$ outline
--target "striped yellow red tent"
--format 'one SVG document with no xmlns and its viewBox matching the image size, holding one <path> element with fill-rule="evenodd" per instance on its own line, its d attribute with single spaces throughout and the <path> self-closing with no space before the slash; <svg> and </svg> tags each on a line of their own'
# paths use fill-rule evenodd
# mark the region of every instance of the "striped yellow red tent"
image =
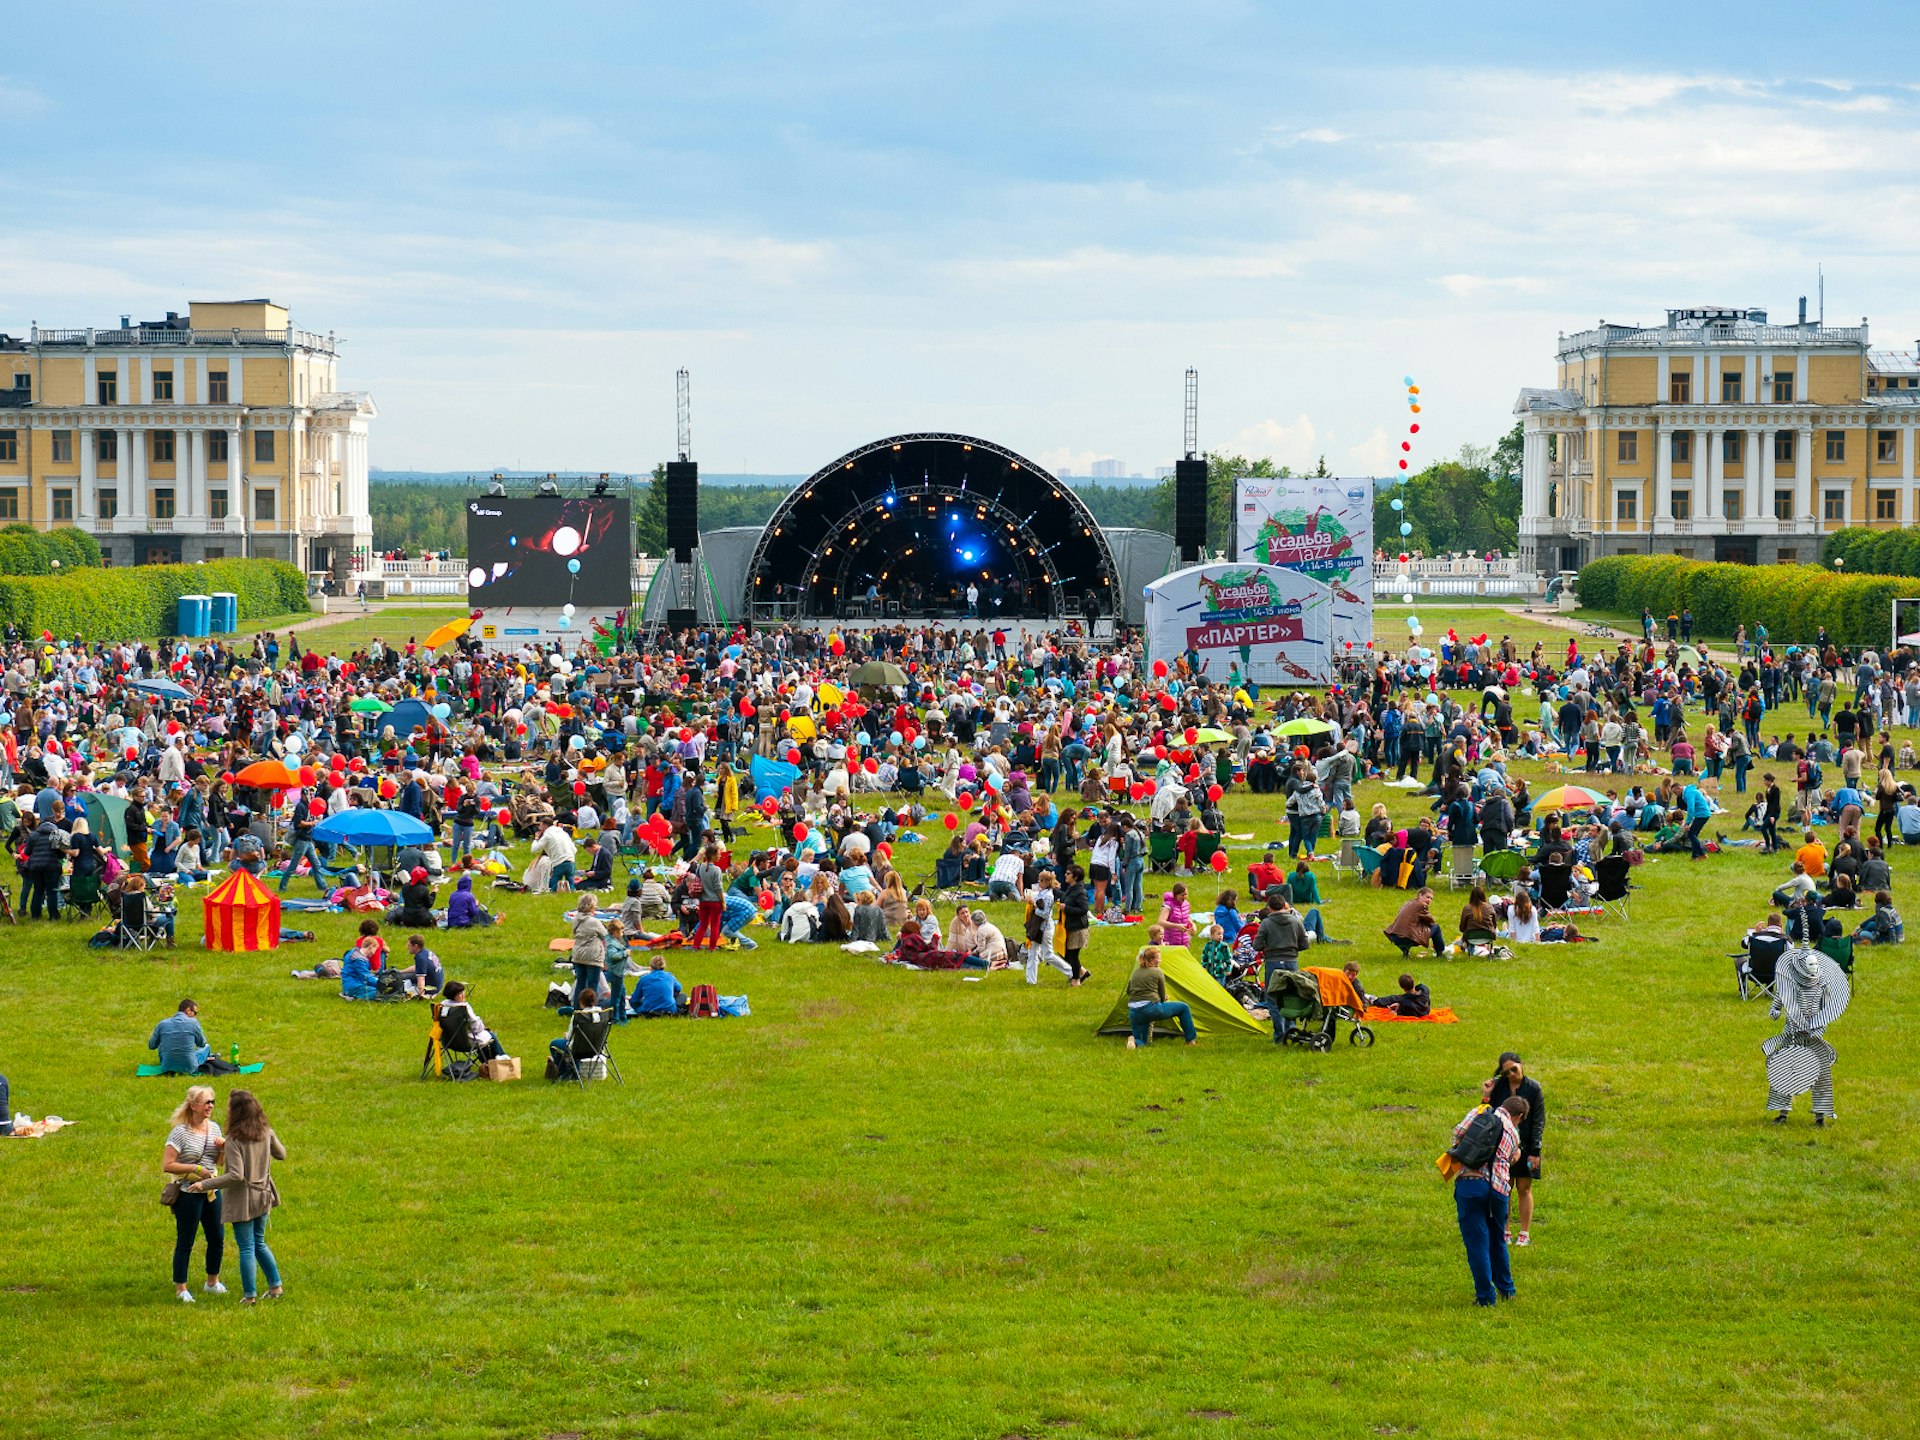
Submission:
<svg viewBox="0 0 1920 1440">
<path fill-rule="evenodd" d="M 245 870 L 239 870 L 215 888 L 204 900 L 205 948 L 234 952 L 272 950 L 280 943 L 281 904 L 278 896 Z"/>
</svg>

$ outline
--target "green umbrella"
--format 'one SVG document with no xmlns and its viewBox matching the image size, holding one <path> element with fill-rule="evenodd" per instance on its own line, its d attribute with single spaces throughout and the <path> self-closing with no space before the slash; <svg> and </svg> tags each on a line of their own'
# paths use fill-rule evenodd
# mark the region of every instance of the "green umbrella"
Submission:
<svg viewBox="0 0 1920 1440">
<path fill-rule="evenodd" d="M 1196 732 L 1195 743 L 1230 743 L 1233 739 L 1232 735 L 1217 728 L 1201 728 Z"/>
<path fill-rule="evenodd" d="M 350 702 L 349 709 L 354 712 L 365 713 L 385 713 L 392 708 L 390 704 L 375 695 L 363 695 Z"/>
<path fill-rule="evenodd" d="M 860 665 L 850 675 L 851 684 L 862 686 L 906 686 L 909 678 L 899 666 L 890 662 L 871 660 Z"/>
<path fill-rule="evenodd" d="M 1307 717 L 1298 717 L 1279 726 L 1275 733 L 1285 736 L 1301 736 L 1310 734 L 1334 732 L 1335 727 L 1328 721 Z"/>
</svg>

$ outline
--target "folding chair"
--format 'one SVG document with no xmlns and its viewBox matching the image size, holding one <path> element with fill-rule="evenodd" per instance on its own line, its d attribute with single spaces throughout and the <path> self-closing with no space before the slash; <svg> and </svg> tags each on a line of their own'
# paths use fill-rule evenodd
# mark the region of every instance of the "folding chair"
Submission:
<svg viewBox="0 0 1920 1440">
<path fill-rule="evenodd" d="M 1198 838 L 1195 855 L 1195 867 L 1196 872 L 1207 868 L 1213 855 L 1222 848 L 1223 840 L 1219 834 L 1203 831 Z"/>
<path fill-rule="evenodd" d="M 1510 889 L 1518 874 L 1521 862 L 1520 854 L 1510 849 L 1488 851 L 1481 859 L 1479 873 L 1484 880 Z"/>
<path fill-rule="evenodd" d="M 1549 911 L 1563 911 L 1567 908 L 1572 886 L 1572 866 L 1564 861 L 1551 861 L 1542 865 L 1539 872 L 1542 903 L 1542 909 Z"/>
<path fill-rule="evenodd" d="M 1814 948 L 1831 957 L 1850 978 L 1852 974 L 1854 962 L 1854 944 L 1851 936 L 1830 934 L 1823 937 Z"/>
<path fill-rule="evenodd" d="M 1461 954 L 1471 956 L 1474 945 L 1484 946 L 1488 950 L 1490 958 L 1510 958 L 1495 931 L 1486 929 L 1471 929 L 1463 931 L 1460 937 Z"/>
<path fill-rule="evenodd" d="M 1476 872 L 1474 846 L 1470 844 L 1462 845 L 1457 844 L 1450 847 L 1451 858 L 1449 884 L 1451 889 L 1469 888 L 1474 885 Z"/>
<path fill-rule="evenodd" d="M 471 1012 L 467 1005 L 434 1000 L 432 1007 L 432 1019 L 439 1028 L 439 1039 L 430 1034 L 420 1076 L 423 1081 L 433 1077 L 436 1046 L 441 1057 L 440 1078 L 455 1081 L 478 1079 L 483 1073 L 481 1056 L 471 1040 Z"/>
<path fill-rule="evenodd" d="M 625 1082 L 608 1050 L 613 1019 L 610 1012 L 599 1008 L 575 1011 L 570 1021 L 566 1047 L 554 1057 L 564 1062 L 561 1078 L 570 1078 L 584 1090 L 589 1079 L 610 1075 L 623 1086 Z"/>
<path fill-rule="evenodd" d="M 164 932 L 153 924 L 147 908 L 147 898 L 144 892 L 123 893 L 115 936 L 116 948 L 150 951 L 164 938 Z"/>
<path fill-rule="evenodd" d="M 102 890 L 101 880 L 97 874 L 71 878 L 62 899 L 62 918 L 74 921 L 91 921 L 93 909 L 100 903 Z"/>
<path fill-rule="evenodd" d="M 1351 836 L 1345 836 L 1340 839 L 1338 850 L 1332 862 L 1332 867 L 1336 875 L 1358 868 L 1357 852 L 1360 848 L 1358 838 Z"/>
<path fill-rule="evenodd" d="M 1734 956 L 1740 995 L 1743 1000 L 1763 995 L 1772 1000 L 1777 1000 L 1775 977 L 1778 962 L 1788 947 L 1788 940 L 1779 934 L 1750 938 L 1745 952 Z"/>
<path fill-rule="evenodd" d="M 1165 874 L 1173 871 L 1177 862 L 1177 853 L 1174 833 L 1164 830 L 1151 831 L 1149 845 L 1149 869 L 1151 873 Z"/>
<path fill-rule="evenodd" d="M 1631 870 L 1626 855 L 1608 855 L 1594 864 L 1595 894 L 1607 912 L 1626 922 L 1631 922 L 1630 899 L 1632 887 L 1629 882 Z"/>
<path fill-rule="evenodd" d="M 1381 850 L 1368 846 L 1360 846 L 1356 852 L 1357 867 L 1359 878 L 1364 882 L 1369 882 L 1371 877 L 1380 870 L 1384 858 Z"/>
</svg>

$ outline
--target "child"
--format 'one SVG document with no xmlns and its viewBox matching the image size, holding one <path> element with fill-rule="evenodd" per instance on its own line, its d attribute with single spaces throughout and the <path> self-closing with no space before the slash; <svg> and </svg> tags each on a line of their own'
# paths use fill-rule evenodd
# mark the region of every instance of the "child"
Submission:
<svg viewBox="0 0 1920 1440">
<path fill-rule="evenodd" d="M 631 951 L 624 923 L 619 917 L 606 921 L 607 936 L 605 944 L 605 971 L 611 994 L 610 1002 L 616 1024 L 628 1023 L 626 979 L 629 972 Z"/>
<path fill-rule="evenodd" d="M 1217 981 L 1225 985 L 1233 969 L 1233 952 L 1227 938 L 1225 928 L 1219 923 L 1213 923 L 1208 929 L 1206 942 L 1201 957 L 1202 966 Z"/>
<path fill-rule="evenodd" d="M 1192 934 L 1191 921 L 1191 909 L 1187 896 L 1187 887 L 1182 883 L 1177 883 L 1163 896 L 1160 920 L 1165 945 L 1184 948 L 1189 945 Z"/>
<path fill-rule="evenodd" d="M 1856 929 L 1852 938 L 1855 944 L 1888 944 L 1904 941 L 1904 927 L 1902 919 L 1893 906 L 1890 893 L 1882 889 L 1874 894 L 1875 908 L 1873 915 Z"/>
</svg>

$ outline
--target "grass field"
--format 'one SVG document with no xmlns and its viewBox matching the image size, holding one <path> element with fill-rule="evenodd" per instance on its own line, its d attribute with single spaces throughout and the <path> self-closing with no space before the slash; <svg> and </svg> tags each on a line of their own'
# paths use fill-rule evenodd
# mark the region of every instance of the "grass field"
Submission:
<svg viewBox="0 0 1920 1440">
<path fill-rule="evenodd" d="M 185 907 L 180 949 L 146 956 L 86 950 L 79 927 L 22 925 L 0 974 L 0 1046 L 16 1109 L 78 1121 L 59 1136 L 3 1147 L 0 1400 L 18 1437 L 236 1430 L 274 1435 L 637 1436 L 1757 1435 L 1906 1436 L 1919 1424 L 1910 1359 L 1916 1165 L 1913 948 L 1863 953 L 1856 1002 L 1829 1035 L 1839 1052 L 1837 1127 L 1763 1123 L 1765 1005 L 1737 1000 L 1727 954 L 1783 872 L 1755 855 L 1646 866 L 1632 924 L 1602 921 L 1598 946 L 1527 948 L 1514 960 L 1414 964 L 1459 1026 L 1383 1026 L 1375 1048 L 1311 1057 L 1247 1037 L 1134 1052 L 1092 1034 L 1128 970 L 1138 931 L 1096 931 L 1090 987 L 902 972 L 825 947 L 778 947 L 677 960 L 679 978 L 752 997 L 752 1019 L 634 1024 L 615 1034 L 625 1087 L 552 1088 L 533 1077 L 558 1022 L 541 1008 L 563 897 L 506 897 L 507 925 L 437 946 L 531 1078 L 516 1085 L 421 1085 L 424 1008 L 343 1004 L 332 985 L 287 979 L 288 968 L 343 949 L 353 921 L 321 918 L 320 943 L 256 957 L 203 952 L 197 899 Z M 289 1147 L 272 1234 L 288 1298 L 249 1312 L 229 1298 L 177 1306 L 168 1279 L 172 1219 L 155 1202 L 161 1144 L 182 1083 L 133 1079 L 148 1031 L 186 993 L 196 997 L 211 1041 L 268 1064 L 253 1082 Z M 1522 1051 L 1551 1104 L 1534 1245 L 1517 1258 L 1518 1304 L 1476 1311 L 1437 1154 L 1504 1048 Z M 1379 935 L 1395 898 L 1322 873 L 1327 922 L 1377 990 L 1403 967 Z M 1240 797 L 1229 825 L 1271 839 L 1277 807 Z M 1360 793 L 1410 818 L 1421 802 L 1373 782 Z M 899 847 L 910 878 L 931 870 L 931 845 Z"/>
</svg>

